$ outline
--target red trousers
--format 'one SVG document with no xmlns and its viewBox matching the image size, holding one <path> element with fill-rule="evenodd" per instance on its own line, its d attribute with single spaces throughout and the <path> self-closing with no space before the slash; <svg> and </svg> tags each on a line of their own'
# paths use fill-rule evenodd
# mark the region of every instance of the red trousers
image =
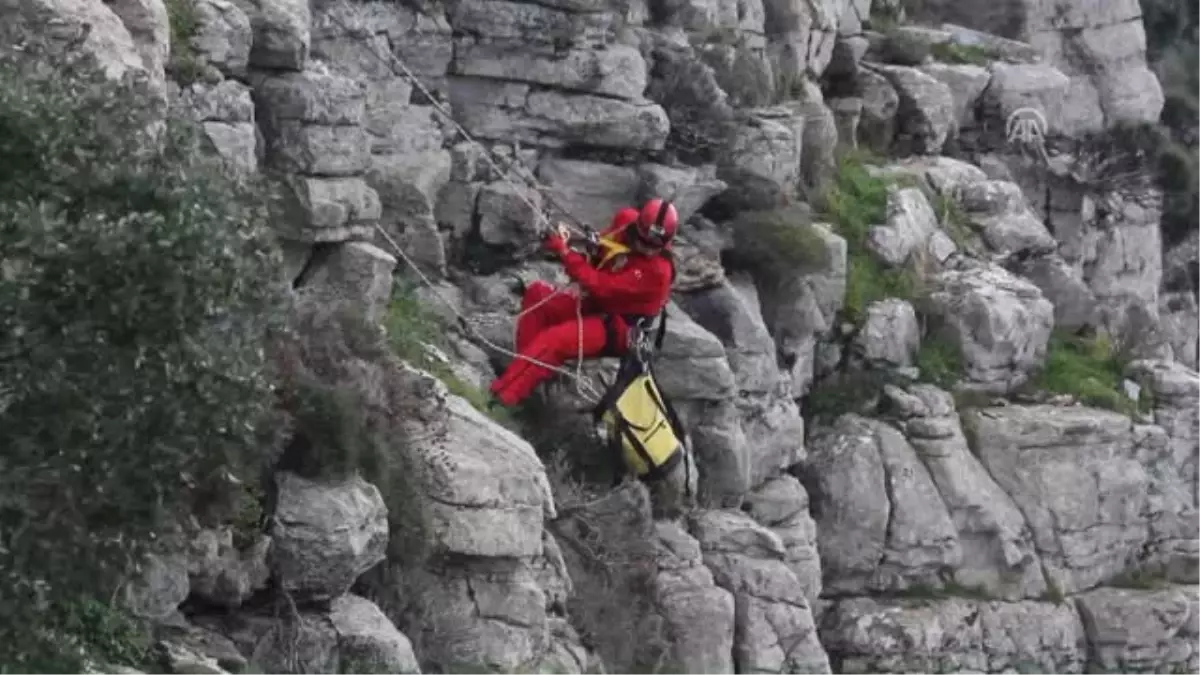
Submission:
<svg viewBox="0 0 1200 675">
<path fill-rule="evenodd" d="M 597 357 L 603 352 L 608 338 L 602 314 L 591 312 L 585 300 L 582 316 L 582 333 L 576 314 L 576 303 L 581 300 L 573 294 L 562 293 L 546 300 L 555 292 L 554 287 L 542 281 L 536 281 L 528 285 L 522 300 L 521 314 L 516 327 L 516 350 L 519 354 L 490 386 L 490 390 L 500 402 L 507 406 L 515 406 L 528 397 L 539 384 L 555 373 L 520 356 L 528 357 L 549 365 L 557 367 L 580 355 L 580 335 L 582 334 L 582 353 L 585 358 Z M 617 351 L 623 351 L 627 337 L 624 322 L 617 316 Z"/>
</svg>

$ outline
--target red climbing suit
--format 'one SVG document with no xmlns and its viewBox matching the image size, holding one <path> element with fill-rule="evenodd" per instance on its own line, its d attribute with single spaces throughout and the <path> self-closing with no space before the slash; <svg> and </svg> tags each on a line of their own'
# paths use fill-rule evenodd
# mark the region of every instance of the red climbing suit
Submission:
<svg viewBox="0 0 1200 675">
<path fill-rule="evenodd" d="M 672 263 L 664 255 L 645 255 L 632 252 L 623 258 L 624 262 L 598 268 L 584 255 L 567 249 L 551 237 L 546 246 L 559 254 L 567 274 L 584 292 L 581 310 L 582 331 L 576 316 L 576 303 L 581 301 L 577 295 L 565 293 L 546 299 L 555 293 L 555 287 L 542 281 L 530 283 L 524 294 L 516 331 L 516 351 L 525 358 L 515 358 L 502 375 L 491 384 L 490 391 L 505 406 L 515 406 L 530 395 L 535 387 L 554 373 L 549 368 L 530 362 L 529 358 L 557 367 L 580 354 L 580 334 L 584 359 L 597 357 L 605 353 L 610 334 L 605 324 L 605 315 L 611 315 L 615 332 L 612 353 L 621 354 L 627 349 L 628 315 L 656 316 L 669 301 L 672 279 Z M 611 236 L 638 221 L 639 213 L 636 209 L 622 209 L 615 216 L 610 226 L 603 231 L 602 236 Z"/>
</svg>

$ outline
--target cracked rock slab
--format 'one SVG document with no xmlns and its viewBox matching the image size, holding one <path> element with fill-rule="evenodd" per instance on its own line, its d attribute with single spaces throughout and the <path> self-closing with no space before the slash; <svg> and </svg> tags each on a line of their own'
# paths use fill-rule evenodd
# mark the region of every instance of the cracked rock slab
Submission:
<svg viewBox="0 0 1200 675">
<path fill-rule="evenodd" d="M 735 605 L 734 661 L 738 672 L 830 673 L 829 661 L 818 639 L 810 608 L 797 579 L 786 563 L 786 550 L 780 538 L 745 514 L 727 511 L 707 511 L 691 517 L 690 528 L 699 542 L 706 566 L 712 570 L 716 584 L 733 593 Z"/>
<path fill-rule="evenodd" d="M 378 488 L 359 477 L 337 481 L 312 481 L 288 472 L 280 472 L 275 475 L 278 494 L 271 530 L 273 544 L 269 558 L 272 571 L 284 590 L 304 599 L 328 600 L 347 592 L 359 576 L 384 559 L 389 535 L 387 509 Z"/>
<path fill-rule="evenodd" d="M 962 553 L 955 526 L 929 473 L 903 435 L 891 425 L 850 413 L 839 418 L 832 427 L 818 429 L 809 440 L 808 457 L 800 470 L 812 501 L 826 594 L 859 593 L 870 590 L 901 590 L 914 585 L 939 586 L 942 572 L 960 564 Z"/>
<path fill-rule="evenodd" d="M 1064 593 L 1089 589 L 1123 572 L 1142 549 L 1149 535 L 1145 516 L 1149 478 L 1138 458 L 1131 419 L 1113 412 L 1079 406 L 1067 407 L 1043 405 L 976 409 L 964 414 L 964 425 L 969 428 L 978 457 L 999 486 L 1007 492 L 1026 518 L 1050 583 Z"/>
<path fill-rule="evenodd" d="M 1077 613 L 1070 605 L 1028 601 L 1016 603 L 984 602 L 960 598 L 917 598 L 886 600 L 855 598 L 836 602 L 823 617 L 820 635 L 840 673 L 902 672 L 1038 672 L 1081 673 L 1086 660 L 1086 638 Z"/>
</svg>

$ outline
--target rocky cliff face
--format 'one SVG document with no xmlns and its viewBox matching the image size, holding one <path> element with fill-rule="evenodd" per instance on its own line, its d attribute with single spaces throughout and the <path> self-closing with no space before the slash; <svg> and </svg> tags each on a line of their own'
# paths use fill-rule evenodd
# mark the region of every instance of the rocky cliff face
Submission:
<svg viewBox="0 0 1200 675">
<path fill-rule="evenodd" d="M 1129 195 L 1078 180 L 1077 149 L 1033 161 L 1003 142 L 1007 116 L 1035 106 L 1059 139 L 1078 139 L 1123 120 L 1155 120 L 1163 97 L 1144 60 L 1144 37 L 1136 2 L 924 2 L 918 25 L 891 25 L 898 13 L 884 0 L 616 0 L 467 0 L 422 4 L 319 0 L 196 0 L 164 8 L 160 0 L 7 0 L 30 31 L 90 23 L 87 43 L 112 75 L 143 71 L 204 128 L 215 150 L 240 171 L 273 170 L 285 177 L 291 214 L 280 227 L 300 308 L 354 304 L 373 322 L 386 316 L 395 273 L 431 280 L 417 292 L 448 321 L 450 353 L 441 355 L 460 383 L 484 384 L 504 360 L 477 337 L 511 348 L 512 278 L 555 274 L 530 256 L 540 209 L 602 225 L 614 209 L 654 194 L 673 197 L 687 220 L 678 247 L 680 274 L 658 372 L 689 427 L 699 473 L 700 506 L 678 518 L 653 520 L 646 493 L 635 484 L 572 503 L 528 441 L 496 424 L 432 376 L 390 357 L 346 356 L 336 370 L 402 432 L 412 464 L 408 488 L 427 514 L 416 566 L 397 543 L 398 513 L 378 487 L 360 478 L 327 481 L 276 471 L 267 528 L 248 542 L 235 542 L 228 518 L 191 530 L 179 556 L 157 560 L 132 600 L 142 613 L 166 624 L 177 672 L 218 672 L 251 663 L 287 673 L 386 666 L 388 673 L 464 669 L 573 672 L 641 667 L 692 672 L 1018 672 L 1195 671 L 1198 667 L 1197 416 L 1196 323 L 1159 309 L 1164 267 L 1153 194 Z M 837 154 L 857 148 L 895 156 L 863 174 L 884 187 L 885 209 L 858 234 L 832 216 L 805 229 L 823 261 L 774 277 L 722 263 L 739 248 L 734 214 L 817 200 L 838 178 Z M 1138 407 L 1116 392 L 1118 412 L 1029 393 L 1055 353 L 1055 330 L 1106 329 L 1137 357 L 1123 374 L 1149 394 Z M 580 607 L 617 587 L 594 584 L 636 567 L 639 604 L 625 608 L 638 654 L 618 654 Z M 891 289 L 857 307 L 869 269 L 916 275 L 923 294 Z M 596 565 L 605 528 L 648 546 L 633 563 Z M 948 344 L 960 363 L 953 381 L 937 381 L 930 351 Z M 284 620 L 258 609 L 272 593 L 291 600 Z M 853 400 L 828 416 L 812 413 L 839 390 Z M 549 385 L 553 405 L 574 396 L 568 382 Z M 837 389 L 866 378 L 866 390 Z"/>
</svg>

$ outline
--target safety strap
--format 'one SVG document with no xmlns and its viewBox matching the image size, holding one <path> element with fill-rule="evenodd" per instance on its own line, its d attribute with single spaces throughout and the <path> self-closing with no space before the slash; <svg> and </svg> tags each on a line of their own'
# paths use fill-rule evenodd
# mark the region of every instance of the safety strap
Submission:
<svg viewBox="0 0 1200 675">
<path fill-rule="evenodd" d="M 660 313 L 659 320 L 654 343 L 654 352 L 657 354 L 661 349 L 665 340 L 666 330 L 666 326 L 668 315 L 668 310 L 664 307 Z"/>
</svg>

